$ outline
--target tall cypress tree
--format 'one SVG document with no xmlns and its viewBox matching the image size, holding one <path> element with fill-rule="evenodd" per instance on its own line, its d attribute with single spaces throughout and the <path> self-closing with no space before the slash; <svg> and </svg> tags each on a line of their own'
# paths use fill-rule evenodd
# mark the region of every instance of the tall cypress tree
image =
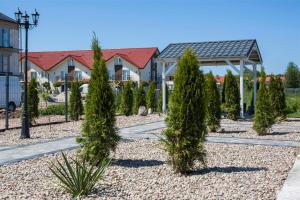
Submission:
<svg viewBox="0 0 300 200">
<path fill-rule="evenodd" d="M 162 86 L 161 86 L 159 94 L 158 105 L 158 109 L 157 109 L 159 113 L 162 113 L 163 95 L 162 92 Z M 168 109 L 169 94 L 169 90 L 167 84 L 165 88 L 166 90 L 166 108 Z"/>
<path fill-rule="evenodd" d="M 225 75 L 224 80 L 222 87 L 222 101 L 220 102 L 225 103 L 225 90 L 226 80 L 226 76 L 228 75 Z"/>
<path fill-rule="evenodd" d="M 266 74 L 262 68 L 260 86 L 257 94 L 257 98 L 255 108 L 255 112 L 253 128 L 258 134 L 259 135 L 263 135 L 267 134 L 268 130 L 272 125 L 274 122 L 274 117 L 273 117 L 271 101 L 268 89 L 265 83 L 266 78 Z"/>
<path fill-rule="evenodd" d="M 238 118 L 240 111 L 240 96 L 238 84 L 236 79 L 230 70 L 228 70 L 227 73 L 226 77 L 225 92 L 225 108 L 229 119 L 235 120 Z"/>
<path fill-rule="evenodd" d="M 70 106 L 69 110 L 70 118 L 73 120 L 79 120 L 80 115 L 84 114 L 83 113 L 83 106 L 81 98 L 80 85 L 80 84 L 77 80 L 74 82 L 72 82 L 71 86 L 70 103 L 69 102 Z"/>
<path fill-rule="evenodd" d="M 81 153 L 86 160 L 90 161 L 92 165 L 97 165 L 105 159 L 109 157 L 111 151 L 115 151 L 117 145 L 120 138 L 117 133 L 117 129 L 115 125 L 116 120 L 115 118 L 115 114 L 114 95 L 108 79 L 108 74 L 106 66 L 105 61 L 102 57 L 101 49 L 97 38 L 94 34 L 92 42 L 92 47 L 94 54 L 94 61 L 90 79 L 88 92 L 86 100 L 85 117 L 83 125 L 83 133 L 81 137 L 79 137 L 77 141 L 82 145 Z"/>
<path fill-rule="evenodd" d="M 127 81 L 124 86 L 124 88 L 122 94 L 122 100 L 121 105 L 122 109 L 122 113 L 126 115 L 127 116 L 132 115 L 133 99 L 133 94 L 132 85 L 131 81 Z"/>
<path fill-rule="evenodd" d="M 38 87 L 38 83 L 34 77 L 33 79 L 31 79 L 28 85 L 28 116 L 30 125 L 32 125 L 33 120 L 39 116 L 39 112 L 38 108 L 39 102 Z"/>
<path fill-rule="evenodd" d="M 174 81 L 174 90 L 171 99 L 171 106 L 170 104 L 167 120 L 167 127 L 168 127 L 164 133 L 163 143 L 167 152 L 168 152 L 169 158 L 175 172 L 184 173 L 192 169 L 195 160 L 198 160 L 205 164 L 205 154 L 204 143 L 206 132 L 205 115 L 206 111 L 205 106 L 204 78 L 203 73 L 199 71 L 199 67 L 196 55 L 188 48 L 183 54 L 177 63 L 177 69 Z"/>
<path fill-rule="evenodd" d="M 206 104 L 207 108 L 206 121 L 208 128 L 209 126 L 210 131 L 214 132 L 220 127 L 221 109 L 221 103 L 219 91 L 217 87 L 216 81 L 211 71 L 206 77 L 205 87 L 206 89 Z"/>
<path fill-rule="evenodd" d="M 285 99 L 285 95 L 283 83 L 279 76 L 275 77 L 272 75 L 270 79 L 269 87 L 270 97 L 272 101 L 271 100 L 272 109 L 274 117 L 284 118 L 285 116 L 285 110 L 286 106 Z"/>
<path fill-rule="evenodd" d="M 146 99 L 147 107 L 148 109 L 152 109 L 152 113 L 154 111 L 156 111 L 156 96 L 155 92 L 156 86 L 156 82 L 154 81 L 153 80 L 150 84 L 150 85 L 148 89 Z"/>
</svg>

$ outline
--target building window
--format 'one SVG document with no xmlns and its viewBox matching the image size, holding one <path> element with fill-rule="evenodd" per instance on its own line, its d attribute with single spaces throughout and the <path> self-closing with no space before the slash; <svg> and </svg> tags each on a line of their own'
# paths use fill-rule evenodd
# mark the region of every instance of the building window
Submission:
<svg viewBox="0 0 300 200">
<path fill-rule="evenodd" d="M 37 79 L 37 72 L 31 72 L 31 79 Z"/>
<path fill-rule="evenodd" d="M 75 79 L 78 80 L 82 80 L 82 71 L 75 71 Z"/>
<path fill-rule="evenodd" d="M 130 71 L 128 69 L 124 68 L 123 67 L 122 74 L 122 80 L 130 80 Z"/>
<path fill-rule="evenodd" d="M 73 58 L 72 60 L 71 58 L 68 62 L 68 66 L 75 66 Z"/>
<path fill-rule="evenodd" d="M 113 71 L 112 70 L 108 70 L 109 81 L 110 80 L 114 80 L 113 73 Z"/>
<path fill-rule="evenodd" d="M 114 64 L 117 65 L 122 65 L 122 59 L 119 57 L 118 57 L 114 59 Z"/>
<path fill-rule="evenodd" d="M 5 47 L 10 47 L 10 30 L 6 28 L 5 28 L 3 29 L 2 30 L 2 46 Z"/>
<path fill-rule="evenodd" d="M 9 71 L 9 56 L 0 55 L 0 72 L 5 72 Z"/>
</svg>

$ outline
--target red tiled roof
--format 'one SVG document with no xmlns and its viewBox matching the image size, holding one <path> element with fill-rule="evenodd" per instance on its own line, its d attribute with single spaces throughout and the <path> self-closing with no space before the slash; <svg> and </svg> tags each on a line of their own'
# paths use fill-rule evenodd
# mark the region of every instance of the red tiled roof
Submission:
<svg viewBox="0 0 300 200">
<path fill-rule="evenodd" d="M 28 54 L 28 58 L 30 61 L 44 70 L 47 71 L 51 69 L 61 62 L 65 60 L 66 58 L 71 57 L 75 60 L 79 62 L 90 69 L 92 69 L 93 65 L 93 50 L 79 50 L 77 51 L 63 51 L 29 52 Z M 116 56 L 122 57 L 123 59 L 141 69 L 143 69 L 158 49 L 159 48 L 125 48 L 123 49 L 106 49 L 102 50 L 103 57 L 105 61 L 107 61 Z M 25 56 L 22 52 L 21 59 Z"/>
<path fill-rule="evenodd" d="M 222 76 L 216 75 L 215 78 L 216 82 L 222 84 L 224 83 L 225 77 L 226 76 Z"/>
<path fill-rule="evenodd" d="M 285 81 L 285 76 L 281 75 L 280 78 L 282 81 Z M 266 77 L 266 82 L 269 82 L 271 77 L 269 76 Z M 261 78 L 261 77 L 259 77 L 258 79 L 260 82 Z"/>
</svg>

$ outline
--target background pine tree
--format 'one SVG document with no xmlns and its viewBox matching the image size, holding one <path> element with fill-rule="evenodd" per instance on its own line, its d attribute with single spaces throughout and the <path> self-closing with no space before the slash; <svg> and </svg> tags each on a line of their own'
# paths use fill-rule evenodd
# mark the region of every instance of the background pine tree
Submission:
<svg viewBox="0 0 300 200">
<path fill-rule="evenodd" d="M 75 120 L 79 120 L 81 114 L 82 116 L 83 112 L 83 107 L 81 94 L 80 89 L 80 84 L 78 81 L 73 81 L 71 85 L 70 104 L 69 102 L 70 107 L 69 109 L 70 119 Z"/>
<path fill-rule="evenodd" d="M 156 82 L 154 81 L 153 80 L 150 84 L 150 85 L 148 89 L 146 98 L 147 104 L 147 109 L 152 109 L 152 112 L 156 111 L 156 95 L 155 91 L 156 87 Z"/>
<path fill-rule="evenodd" d="M 206 107 L 207 105 L 206 121 L 207 125 L 210 130 L 210 131 L 214 132 L 220 127 L 221 109 L 221 103 L 219 91 L 217 87 L 216 81 L 211 71 L 206 77 L 205 87 L 206 89 Z"/>
<path fill-rule="evenodd" d="M 236 120 L 238 117 L 240 113 L 240 98 L 239 87 L 236 79 L 230 70 L 228 70 L 227 73 L 226 77 L 225 92 L 225 108 L 229 119 Z"/>
<path fill-rule="evenodd" d="M 121 101 L 122 113 L 125 114 L 127 116 L 132 115 L 133 101 L 133 96 L 132 83 L 131 81 L 127 81 L 124 86 L 124 88 L 122 94 L 122 103 Z"/>
<path fill-rule="evenodd" d="M 158 107 L 157 109 L 159 113 L 162 113 L 163 95 L 162 94 L 162 86 L 161 86 L 159 94 L 158 103 Z M 165 88 L 166 90 L 166 107 L 168 110 L 169 95 L 169 90 L 167 84 Z"/>
<path fill-rule="evenodd" d="M 103 60 L 101 51 L 97 37 L 94 35 L 92 42 L 92 47 L 94 54 L 94 59 L 93 68 L 91 74 L 91 78 L 89 82 L 89 87 L 87 96 L 86 100 L 85 117 L 83 124 L 83 135 L 76 140 L 82 145 L 81 154 L 82 156 L 93 164 L 97 165 L 109 157 L 111 151 L 115 151 L 117 145 L 120 138 L 117 133 L 117 129 L 115 125 L 116 120 L 115 118 L 115 114 L 114 95 L 111 87 L 109 83 L 107 70 L 105 60 Z"/>
<path fill-rule="evenodd" d="M 30 80 L 28 86 L 28 116 L 30 125 L 32 125 L 33 120 L 39 116 L 39 112 L 38 107 L 39 103 L 38 86 L 38 82 L 34 78 Z"/>
<path fill-rule="evenodd" d="M 189 49 L 187 49 L 177 63 L 177 68 L 174 81 L 174 90 L 171 99 L 171 105 L 169 106 L 169 110 L 166 122 L 167 122 L 167 129 L 164 133 L 164 139 L 162 139 L 163 143 L 168 154 L 172 165 L 175 172 L 179 172 L 183 173 L 192 169 L 195 160 L 198 160 L 205 164 L 205 154 L 204 143 L 206 132 L 205 116 L 206 110 L 205 105 L 204 78 L 203 73 L 199 71 L 199 67 L 196 55 Z"/>
<path fill-rule="evenodd" d="M 144 88 L 145 83 L 142 81 L 137 89 L 135 93 L 134 107 L 134 111 L 136 115 L 138 112 L 139 107 L 142 106 L 146 106 L 146 94 Z"/>
<path fill-rule="evenodd" d="M 223 84 L 222 89 L 222 98 L 221 102 L 224 103 L 225 103 L 225 90 L 226 80 L 226 76 L 228 75 L 225 75 Z"/>
<path fill-rule="evenodd" d="M 284 118 L 285 116 L 285 107 L 286 109 L 285 97 L 284 86 L 282 81 L 279 76 L 276 77 L 272 75 L 270 79 L 269 87 L 269 91 L 270 95 L 272 108 L 273 114 L 275 118 Z"/>
<path fill-rule="evenodd" d="M 255 108 L 255 112 L 253 128 L 259 135 L 263 135 L 267 134 L 268 130 L 272 125 L 274 123 L 274 119 L 272 109 L 271 101 L 268 89 L 265 83 L 266 78 L 266 74 L 262 68 L 260 86 L 257 94 L 257 98 Z"/>
</svg>

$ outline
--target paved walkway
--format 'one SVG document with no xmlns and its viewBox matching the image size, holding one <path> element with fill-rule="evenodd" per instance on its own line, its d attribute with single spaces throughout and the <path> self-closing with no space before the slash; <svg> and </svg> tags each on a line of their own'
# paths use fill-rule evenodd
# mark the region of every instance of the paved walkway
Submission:
<svg viewBox="0 0 300 200">
<path fill-rule="evenodd" d="M 9 164 L 23 160 L 39 157 L 61 151 L 65 150 L 70 149 L 78 148 L 79 146 L 76 142 L 74 137 L 68 137 L 47 142 L 18 146 L 0 147 L 0 165 Z M 123 139 L 146 139 L 159 140 L 160 136 L 157 134 L 153 134 L 153 132 L 157 132 L 166 126 L 163 121 L 157 121 L 155 122 L 147 123 L 140 125 L 136 125 L 128 127 L 121 128 L 119 133 Z M 208 143 L 214 143 L 241 144 L 276 146 L 297 147 L 300 147 L 300 142 L 290 141 L 284 141 L 264 139 L 249 139 L 243 138 L 221 137 L 215 137 L 209 136 L 206 138 Z"/>
</svg>

